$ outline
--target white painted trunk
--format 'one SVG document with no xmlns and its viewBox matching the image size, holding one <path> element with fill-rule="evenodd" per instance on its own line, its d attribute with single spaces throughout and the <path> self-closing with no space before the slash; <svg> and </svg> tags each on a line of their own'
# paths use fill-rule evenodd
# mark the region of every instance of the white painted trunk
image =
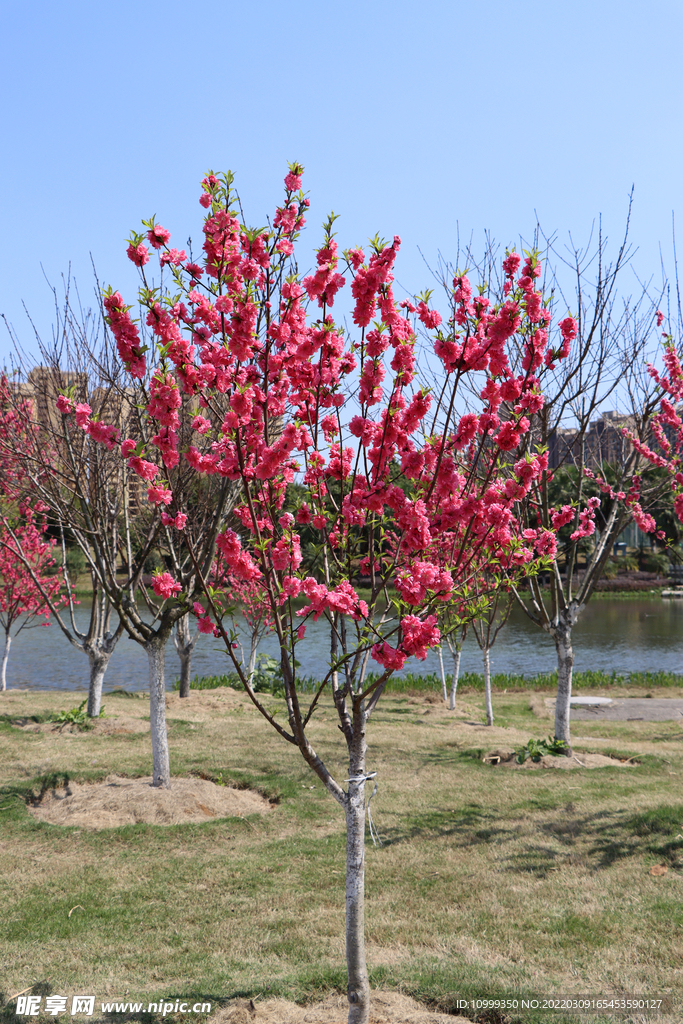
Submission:
<svg viewBox="0 0 683 1024">
<path fill-rule="evenodd" d="M 440 646 L 437 650 L 439 660 L 441 681 L 442 685 L 442 697 L 445 704 L 448 698 L 446 678 L 444 668 L 442 650 Z"/>
<path fill-rule="evenodd" d="M 11 637 L 8 631 L 5 636 L 5 641 L 0 670 L 0 691 L 6 691 L 6 669 L 11 643 Z"/>
<path fill-rule="evenodd" d="M 364 943 L 364 864 L 365 842 L 365 784 L 350 782 L 346 812 L 347 842 L 346 889 L 346 950 L 348 977 L 347 995 L 349 1003 L 348 1024 L 369 1024 L 370 994 Z M 350 776 L 365 774 L 364 755 L 358 765 L 358 759 L 350 758 Z"/>
<path fill-rule="evenodd" d="M 461 656 L 461 651 L 459 648 L 453 651 L 452 650 L 453 664 L 453 680 L 450 692 L 450 702 L 449 704 L 450 710 L 455 710 L 456 706 L 456 698 L 459 676 L 459 672 Z"/>
<path fill-rule="evenodd" d="M 153 787 L 170 788 L 170 766 L 165 711 L 165 671 L 164 644 L 157 641 L 153 641 L 144 645 L 148 655 L 150 698 L 150 724 L 153 760 Z"/>
<path fill-rule="evenodd" d="M 90 670 L 89 689 L 87 711 L 87 715 L 92 718 L 99 717 L 101 709 L 101 701 L 104 676 L 108 667 L 111 653 L 107 654 L 99 650 L 87 650 L 89 660 Z"/>
<path fill-rule="evenodd" d="M 253 679 L 255 671 L 257 653 L 259 644 L 258 637 L 254 632 L 251 639 L 250 652 L 248 667 L 248 679 L 250 683 L 253 683 Z"/>
<path fill-rule="evenodd" d="M 490 653 L 489 649 L 486 645 L 483 649 L 484 675 L 485 689 L 486 721 L 487 726 L 492 726 L 494 720 L 492 704 L 491 689 L 490 662 Z"/>
<path fill-rule="evenodd" d="M 553 631 L 558 663 L 558 685 L 555 718 L 555 738 L 566 742 L 571 753 L 570 714 L 570 703 L 572 692 L 572 685 L 574 654 L 571 639 L 571 627 L 561 622 Z"/>
</svg>

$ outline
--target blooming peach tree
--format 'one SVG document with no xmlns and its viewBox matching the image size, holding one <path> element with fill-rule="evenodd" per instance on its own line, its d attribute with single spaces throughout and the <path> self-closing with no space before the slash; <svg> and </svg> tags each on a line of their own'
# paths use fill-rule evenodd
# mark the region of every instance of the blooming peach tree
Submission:
<svg viewBox="0 0 683 1024">
<path fill-rule="evenodd" d="M 0 667 L 0 690 L 6 690 L 6 670 L 12 638 L 25 629 L 37 626 L 49 626 L 50 608 L 45 595 L 58 606 L 63 600 L 62 589 L 63 577 L 54 557 L 54 541 L 46 537 L 47 522 L 44 513 L 47 508 L 37 501 L 32 508 L 22 503 L 11 527 L 4 513 L 0 531 L 0 627 L 5 634 Z"/>
<path fill-rule="evenodd" d="M 664 333 L 664 372 L 659 372 L 653 364 L 648 364 L 648 371 L 658 389 L 659 409 L 651 418 L 652 437 L 648 445 L 626 427 L 624 433 L 634 447 L 650 465 L 666 472 L 673 494 L 673 506 L 676 517 L 683 523 L 683 421 L 680 416 L 683 409 L 683 371 L 680 353 L 677 349 L 672 335 Z M 653 533 L 657 529 L 653 517 L 644 512 L 638 501 L 639 489 L 637 485 L 631 497 L 636 521 L 643 531 Z M 657 325 L 661 327 L 665 316 L 657 310 Z M 657 531 L 658 539 L 665 540 L 664 531 Z"/>
<path fill-rule="evenodd" d="M 517 510 L 547 463 L 545 453 L 528 450 L 529 417 L 543 406 L 542 378 L 546 364 L 564 356 L 574 329 L 569 319 L 560 325 L 561 342 L 552 348 L 550 313 L 537 288 L 537 257 L 510 254 L 503 266 L 509 293 L 500 304 L 475 291 L 466 273 L 454 275 L 446 320 L 431 306 L 429 294 L 396 302 L 393 271 L 401 239 L 340 251 L 328 219 L 311 273 L 302 277 L 293 258 L 309 202 L 302 189 L 302 166 L 293 163 L 285 179 L 285 197 L 267 228 L 250 229 L 242 220 L 231 176 L 206 175 L 199 201 L 206 211 L 201 258 L 172 246 L 170 232 L 152 219 L 131 237 L 127 254 L 142 274 L 138 300 L 155 345 L 146 346 L 122 294 L 109 288 L 103 296 L 107 319 L 132 384 L 149 379 L 146 440 L 101 435 L 102 444 L 115 445 L 128 471 L 143 481 L 147 499 L 167 530 L 176 532 L 193 565 L 158 574 L 152 587 L 166 602 L 196 614 L 200 628 L 221 638 L 251 701 L 280 738 L 296 746 L 345 814 L 347 831 L 346 909 L 349 1022 L 368 1021 L 369 993 L 364 947 L 364 850 L 367 725 L 389 678 L 412 657 L 423 659 L 441 640 L 438 612 L 448 606 L 453 630 L 473 617 L 476 579 L 485 571 L 489 580 L 518 579 L 541 565 L 555 541 L 549 528 L 523 532 Z M 281 722 L 254 689 L 236 651 L 237 635 L 223 624 L 233 593 L 220 582 L 226 576 L 242 582 L 267 609 L 279 646 L 287 715 Z M 217 532 L 213 562 L 186 531 L 187 506 L 172 474 L 181 464 L 202 479 L 218 477 L 241 488 L 232 523 Z M 336 779 L 311 743 L 307 727 L 323 701 L 332 701 L 348 753 L 348 779 Z M 330 655 L 312 694 L 301 690 L 296 654 L 310 624 L 324 617 L 330 629 Z M 350 283 L 353 328 L 348 333 L 331 314 L 340 292 Z M 313 554 L 304 567 L 301 541 L 302 528 L 314 531 Z M 155 284 L 149 273 L 153 249 L 162 275 Z M 520 372 L 512 372 L 509 351 L 523 352 Z M 298 499 L 288 505 L 287 486 L 295 481 Z M 359 573 L 369 581 L 366 592 L 358 593 Z M 86 414 L 81 426 L 96 436 Z M 191 596 L 197 580 L 204 597 Z M 78 420 L 78 408 L 61 410 Z"/>
</svg>

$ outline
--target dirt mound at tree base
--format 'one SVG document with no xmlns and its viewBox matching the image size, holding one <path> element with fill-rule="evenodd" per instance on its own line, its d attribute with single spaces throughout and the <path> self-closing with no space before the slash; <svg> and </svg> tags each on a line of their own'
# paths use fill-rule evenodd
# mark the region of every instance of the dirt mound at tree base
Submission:
<svg viewBox="0 0 683 1024">
<path fill-rule="evenodd" d="M 17 719 L 12 724 L 26 732 L 48 734 L 53 733 L 67 736 L 82 735 L 89 733 L 108 736 L 128 734 L 149 733 L 150 725 L 148 720 L 122 715 L 113 718 L 109 717 L 89 720 L 84 728 L 75 723 L 60 723 L 52 722 L 36 723 L 29 719 Z"/>
<path fill-rule="evenodd" d="M 323 1002 L 303 1007 L 281 999 L 258 1000 L 254 1002 L 241 1000 L 217 1011 L 211 1018 L 211 1024 L 346 1024 L 348 1016 L 348 1003 L 345 995 L 327 997 Z M 383 991 L 371 994 L 370 1024 L 472 1024 L 465 1018 L 431 1011 L 411 998 L 400 993 Z"/>
<path fill-rule="evenodd" d="M 579 768 L 624 767 L 632 768 L 638 764 L 632 758 L 625 760 L 596 753 L 578 753 L 572 756 L 545 754 L 537 762 L 528 757 L 523 764 L 518 764 L 516 760 L 516 751 L 508 749 L 497 749 L 485 755 L 482 759 L 484 763 L 494 766 L 501 765 L 505 767 L 520 770 L 550 768 L 568 770 Z"/>
<path fill-rule="evenodd" d="M 172 778 L 170 789 L 152 788 L 151 778 L 125 778 L 112 775 L 102 782 L 93 784 L 70 782 L 67 786 L 48 791 L 39 803 L 29 807 L 30 813 L 40 820 L 59 825 L 101 829 L 141 823 L 163 825 L 205 822 L 217 818 L 268 812 L 273 807 L 263 796 L 250 790 L 239 790 L 195 778 Z"/>
</svg>

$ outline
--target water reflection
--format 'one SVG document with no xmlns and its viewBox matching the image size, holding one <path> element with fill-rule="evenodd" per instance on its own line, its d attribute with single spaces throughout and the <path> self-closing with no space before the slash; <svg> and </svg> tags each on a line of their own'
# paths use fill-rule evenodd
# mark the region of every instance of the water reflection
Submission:
<svg viewBox="0 0 683 1024">
<path fill-rule="evenodd" d="M 683 672 L 683 600 L 640 600 L 597 599 L 588 605 L 574 631 L 575 670 L 658 671 Z M 54 623 L 50 627 L 23 631 L 13 641 L 7 671 L 8 687 L 75 690 L 87 688 L 88 670 L 87 658 L 71 646 Z M 491 655 L 492 671 L 529 674 L 552 671 L 556 666 L 554 646 L 550 638 L 530 623 L 520 608 L 515 608 L 507 625 L 501 632 Z M 105 691 L 118 687 L 143 691 L 148 686 L 147 657 L 139 645 L 123 636 L 114 652 L 105 680 Z M 302 674 L 318 676 L 329 656 L 329 633 L 322 620 L 308 625 L 306 640 L 297 649 Z M 229 671 L 230 664 L 222 643 L 211 637 L 201 636 L 193 657 L 193 672 L 201 675 L 218 674 Z M 481 671 L 481 653 L 473 637 L 468 637 L 463 651 L 461 671 Z M 178 675 L 178 660 L 173 645 L 170 641 L 166 650 L 166 680 L 169 689 Z M 431 652 L 425 662 L 408 661 L 404 671 L 438 672 L 438 657 Z M 272 636 L 263 642 L 261 651 L 278 655 L 277 644 Z M 87 624 L 88 610 L 84 601 L 77 612 L 81 629 Z M 450 666 L 450 656 L 445 649 L 444 656 L 447 672 Z"/>
</svg>

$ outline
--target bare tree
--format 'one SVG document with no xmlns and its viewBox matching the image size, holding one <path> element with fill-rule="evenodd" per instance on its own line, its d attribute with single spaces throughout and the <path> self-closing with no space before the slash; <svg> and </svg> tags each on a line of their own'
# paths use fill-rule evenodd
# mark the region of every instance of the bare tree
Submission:
<svg viewBox="0 0 683 1024">
<path fill-rule="evenodd" d="M 629 429 L 638 440 L 647 441 L 657 400 L 645 363 L 655 340 L 656 311 L 667 286 L 657 289 L 633 276 L 636 286 L 632 295 L 623 285 L 634 254 L 629 241 L 631 195 L 622 239 L 614 259 L 609 258 L 608 242 L 599 223 L 584 247 L 576 246 L 571 238 L 567 249 L 560 251 L 555 237 L 545 237 L 538 226 L 531 248 L 541 253 L 544 281 L 542 289 L 555 313 L 575 312 L 579 330 L 568 357 L 552 363 L 552 350 L 544 369 L 544 405 L 533 417 L 527 440 L 528 455 L 546 449 L 550 466 L 529 495 L 524 514 L 527 528 L 552 529 L 553 503 L 557 490 L 557 473 L 571 467 L 572 491 L 564 496 L 574 510 L 571 526 L 565 530 L 555 556 L 549 559 L 550 595 L 542 589 L 543 574 L 530 582 L 528 592 L 513 588 L 517 601 L 532 622 L 550 636 L 555 646 L 558 664 L 558 694 L 554 735 L 566 742 L 571 752 L 569 715 L 574 657 L 572 630 L 589 601 L 612 550 L 613 543 L 632 519 L 656 504 L 664 485 L 621 431 Z M 499 271 L 498 246 L 488 235 L 483 256 L 477 256 L 471 241 L 461 249 L 459 241 L 456 266 L 442 260 L 434 278 L 447 290 L 457 266 L 476 267 L 485 296 L 500 301 L 505 287 Z M 579 572 L 579 558 L 586 541 L 580 536 L 570 539 L 579 529 L 586 499 L 601 494 L 600 509 L 596 512 L 597 541 Z M 517 373 L 524 373 L 524 350 L 517 352 Z M 470 407 L 482 401 L 478 390 L 470 389 Z M 499 412 L 503 419 L 513 410 L 503 402 Z M 599 414 L 608 404 L 620 411 Z M 559 340 L 554 351 L 558 356 L 562 347 Z"/>
<path fill-rule="evenodd" d="M 607 242 L 600 229 L 584 249 L 572 245 L 566 257 L 561 257 L 560 270 L 570 271 L 575 285 L 571 303 L 559 283 L 559 269 L 554 270 L 555 300 L 577 310 L 578 335 L 568 359 L 558 365 L 552 384 L 546 377 L 545 404 L 535 417 L 532 441 L 548 451 L 549 467 L 531 493 L 526 506 L 527 526 L 553 529 L 553 502 L 560 494 L 556 483 L 563 472 L 568 487 L 561 499 L 569 502 L 574 512 L 550 564 L 550 593 L 544 592 L 541 577 L 531 578 L 528 594 L 512 587 L 519 604 L 532 622 L 552 638 L 557 653 L 558 681 L 554 738 L 565 741 L 571 753 L 570 710 L 574 656 L 572 630 L 592 596 L 616 540 L 628 523 L 655 502 L 663 485 L 646 472 L 647 464 L 622 432 L 627 428 L 643 443 L 648 438 L 656 401 L 652 382 L 645 370 L 645 357 L 652 344 L 658 301 L 651 298 L 649 287 L 640 283 L 635 297 L 621 293 L 619 286 L 633 254 L 628 242 L 628 217 L 623 240 L 614 261 L 607 260 Z M 580 551 L 586 544 L 582 516 L 588 501 L 601 496 L 595 517 L 595 542 L 579 572 Z M 607 402 L 623 410 L 597 415 Z M 550 257 L 558 256 L 552 243 L 548 243 Z"/>
<path fill-rule="evenodd" d="M 62 532 L 68 532 L 84 557 L 94 585 L 92 663 L 98 664 L 100 693 L 103 659 L 108 660 L 116 640 L 123 630 L 147 652 L 148 660 L 154 785 L 169 788 L 170 772 L 165 715 L 165 646 L 177 623 L 186 616 L 198 591 L 195 566 L 188 554 L 189 542 L 205 580 L 211 576 L 216 539 L 238 495 L 234 483 L 224 478 L 205 478 L 201 488 L 184 460 L 174 467 L 162 467 L 188 517 L 181 530 L 163 522 L 161 509 L 145 499 L 142 480 L 121 458 L 113 439 L 120 434 L 145 451 L 152 437 L 147 410 L 150 380 L 142 380 L 136 389 L 124 384 L 113 341 L 100 316 L 74 308 L 68 289 L 51 345 L 38 338 L 41 365 L 35 366 L 20 350 L 22 371 L 34 391 L 39 427 L 23 460 L 23 470 L 32 492 L 49 507 L 51 516 Z M 180 598 L 155 593 L 145 566 L 153 552 L 159 552 L 182 589 Z M 60 623 L 70 641 L 87 652 L 87 639 Z M 112 608 L 119 615 L 119 625 L 113 635 L 107 627 Z M 163 466 L 160 450 L 150 445 L 148 458 Z M 63 414 L 56 404 L 62 394 L 62 408 L 74 408 L 76 416 Z M 100 441 L 109 432 L 109 448 Z"/>
<path fill-rule="evenodd" d="M 490 662 L 490 652 L 501 630 L 506 624 L 509 618 L 514 598 L 511 594 L 497 590 L 491 602 L 482 616 L 472 621 L 472 629 L 478 644 L 482 652 L 484 668 L 484 685 L 487 726 L 492 726 L 494 720 L 492 702 Z"/>
</svg>

